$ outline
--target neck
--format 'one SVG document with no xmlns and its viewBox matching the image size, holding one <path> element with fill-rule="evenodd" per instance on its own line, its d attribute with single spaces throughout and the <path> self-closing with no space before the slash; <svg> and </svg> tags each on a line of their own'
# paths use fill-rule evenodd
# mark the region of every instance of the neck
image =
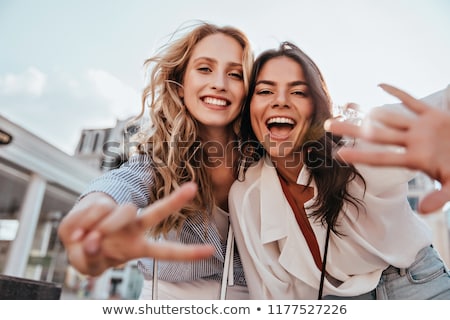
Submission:
<svg viewBox="0 0 450 320">
<path fill-rule="evenodd" d="M 303 166 L 303 162 L 300 158 L 296 159 L 276 158 L 272 158 L 272 162 L 273 162 L 276 168 L 278 175 L 288 184 L 296 184 L 298 177 Z"/>
<path fill-rule="evenodd" d="M 208 169 L 214 171 L 221 167 L 231 169 L 235 166 L 234 162 L 238 159 L 237 138 L 233 131 L 229 130 L 224 130 L 222 127 L 222 130 L 216 129 L 202 130 L 198 133 L 201 140 L 202 148 L 202 156 Z"/>
<path fill-rule="evenodd" d="M 217 143 L 223 146 L 227 145 L 234 140 L 238 140 L 237 139 L 235 134 L 230 127 L 210 128 L 212 127 L 203 127 L 199 128 L 199 135 L 203 143 L 208 143 L 212 142 Z"/>
</svg>

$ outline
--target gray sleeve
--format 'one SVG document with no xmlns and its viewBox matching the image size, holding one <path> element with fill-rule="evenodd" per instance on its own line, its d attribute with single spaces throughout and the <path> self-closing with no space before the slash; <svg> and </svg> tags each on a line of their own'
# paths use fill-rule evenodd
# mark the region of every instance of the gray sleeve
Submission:
<svg viewBox="0 0 450 320">
<path fill-rule="evenodd" d="M 120 167 L 107 172 L 101 176 L 91 181 L 86 189 L 79 198 L 80 199 L 92 192 L 102 192 L 109 195 L 111 197 L 119 204 L 132 203 L 138 207 L 144 207 L 149 205 L 150 197 L 150 188 L 154 182 L 152 172 L 152 160 L 146 155 L 138 154 L 130 157 L 130 159 Z"/>
</svg>

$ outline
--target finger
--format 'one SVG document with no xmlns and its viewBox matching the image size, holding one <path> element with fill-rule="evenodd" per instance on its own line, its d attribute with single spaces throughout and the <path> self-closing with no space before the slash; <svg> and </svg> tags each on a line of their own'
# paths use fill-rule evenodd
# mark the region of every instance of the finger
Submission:
<svg viewBox="0 0 450 320">
<path fill-rule="evenodd" d="M 360 163 L 369 165 L 384 166 L 403 166 L 407 165 L 407 159 L 404 153 L 398 153 L 391 151 L 374 151 L 360 150 L 352 148 L 343 147 L 336 152 L 339 158 L 346 162 L 353 163 Z"/>
<path fill-rule="evenodd" d="M 385 91 L 401 100 L 404 105 L 408 108 L 416 113 L 420 114 L 428 109 L 427 105 L 419 100 L 416 99 L 407 93 L 393 86 L 386 84 L 379 84 L 380 87 Z"/>
<path fill-rule="evenodd" d="M 121 229 L 127 225 L 131 223 L 136 221 L 137 215 L 137 207 L 131 204 L 127 204 L 125 205 L 117 206 L 109 215 L 99 222 L 98 226 L 95 226 L 95 230 L 99 232 L 103 235 L 108 235 L 106 234 L 112 233 Z"/>
<path fill-rule="evenodd" d="M 84 250 L 84 253 L 89 256 L 94 256 L 98 254 L 100 252 L 101 248 L 102 235 L 99 231 L 95 230 L 88 234 L 82 242 L 82 246 Z"/>
<path fill-rule="evenodd" d="M 148 243 L 142 248 L 142 252 L 139 257 L 134 258 L 146 257 L 150 257 L 155 258 L 161 260 L 175 261 L 179 261 L 198 260 L 207 258 L 211 256 L 214 252 L 214 247 L 210 245 L 183 245 L 175 243 L 165 242 L 167 243 Z"/>
<path fill-rule="evenodd" d="M 86 205 L 81 202 L 76 205 L 62 221 L 58 229 L 60 237 L 63 241 L 68 241 L 72 242 L 80 240 L 85 234 L 89 230 L 111 212 L 115 208 L 115 203 L 108 199 L 100 199 L 97 201 Z"/>
<path fill-rule="evenodd" d="M 78 271 L 83 274 L 94 276 L 100 275 L 103 272 L 109 267 L 105 265 L 103 260 L 96 256 L 92 257 L 87 256 L 82 245 L 78 243 L 70 246 L 70 250 L 67 250 L 67 255 L 69 263 Z"/>
<path fill-rule="evenodd" d="M 383 144 L 403 146 L 408 142 L 405 135 L 408 132 L 394 128 L 385 126 L 375 121 L 371 121 L 361 124 L 361 138 L 371 142 Z"/>
<path fill-rule="evenodd" d="M 356 138 L 361 138 L 370 142 L 404 146 L 406 140 L 403 132 L 399 130 L 374 124 L 370 122 L 365 123 L 360 126 L 355 125 L 347 122 L 343 122 L 329 119 L 325 122 L 324 129 L 338 135 L 344 136 L 348 136 Z"/>
<path fill-rule="evenodd" d="M 70 214 L 70 217 L 68 216 L 61 222 L 58 228 L 58 235 L 61 240 L 65 244 L 71 243 L 79 241 L 88 234 L 89 230 L 90 230 L 100 221 L 106 216 L 108 215 L 108 211 L 89 211 L 78 212 Z"/>
<path fill-rule="evenodd" d="M 383 125 L 387 127 L 391 127 L 392 128 L 401 130 L 405 130 L 409 128 L 413 119 L 411 116 L 397 112 L 388 110 L 385 108 L 373 108 L 370 113 L 370 119 L 377 121 Z"/>
<path fill-rule="evenodd" d="M 83 246 L 86 254 L 91 256 L 95 255 L 99 253 L 101 249 L 101 242 L 103 238 L 137 221 L 137 209 L 135 205 L 127 205 L 119 206 L 99 223 L 95 228 L 90 230 L 85 237 L 85 239 L 83 242 Z"/>
<path fill-rule="evenodd" d="M 424 214 L 431 213 L 440 209 L 450 200 L 450 185 L 443 187 L 439 190 L 434 191 L 426 195 L 419 203 L 418 211 Z"/>
<path fill-rule="evenodd" d="M 149 206 L 143 209 L 141 214 L 138 218 L 140 225 L 143 230 L 153 226 L 166 217 L 175 212 L 179 210 L 189 202 L 193 199 L 197 191 L 197 187 L 195 183 L 189 182 L 184 184 L 178 189 L 174 191 L 166 197 L 155 202 Z"/>
</svg>

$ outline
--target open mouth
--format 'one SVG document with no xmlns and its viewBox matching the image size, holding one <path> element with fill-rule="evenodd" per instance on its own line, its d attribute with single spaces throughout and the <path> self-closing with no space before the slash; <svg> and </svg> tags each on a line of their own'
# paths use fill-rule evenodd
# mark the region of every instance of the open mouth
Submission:
<svg viewBox="0 0 450 320">
<path fill-rule="evenodd" d="M 296 123 L 293 119 L 285 117 L 275 117 L 268 119 L 266 122 L 266 126 L 270 133 L 272 137 L 279 138 L 286 138 L 290 135 L 289 134 L 293 129 Z"/>
</svg>

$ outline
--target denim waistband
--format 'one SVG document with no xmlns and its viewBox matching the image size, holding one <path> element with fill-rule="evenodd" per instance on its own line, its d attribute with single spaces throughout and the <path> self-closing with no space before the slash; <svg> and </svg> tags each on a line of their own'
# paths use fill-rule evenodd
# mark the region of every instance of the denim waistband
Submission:
<svg viewBox="0 0 450 320">
<path fill-rule="evenodd" d="M 392 274 L 398 274 L 402 276 L 404 276 L 405 275 L 408 268 L 398 268 L 394 266 L 391 265 L 383 271 L 384 276 L 385 275 Z M 434 246 L 430 245 L 421 249 L 417 254 L 415 260 L 416 261 L 420 260 L 421 259 L 427 254 L 428 250 L 432 250 Z"/>
</svg>

